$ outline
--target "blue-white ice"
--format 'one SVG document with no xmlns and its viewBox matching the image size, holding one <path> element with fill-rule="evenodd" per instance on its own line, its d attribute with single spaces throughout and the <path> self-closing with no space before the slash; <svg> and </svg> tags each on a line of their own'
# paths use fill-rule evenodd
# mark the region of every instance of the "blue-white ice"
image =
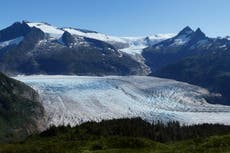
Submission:
<svg viewBox="0 0 230 153">
<path fill-rule="evenodd" d="M 212 105 L 207 103 L 204 97 L 210 94 L 208 91 L 202 88 L 173 80 L 142 76 L 112 76 L 102 77 L 80 76 L 19 76 L 15 78 L 24 82 L 37 90 L 40 94 L 41 99 L 47 113 L 48 121 L 49 125 L 61 125 L 66 124 L 74 125 L 89 121 L 99 121 L 103 119 L 121 118 L 128 117 L 141 117 L 150 122 L 160 120 L 166 122 L 171 120 L 175 120 L 179 121 L 183 124 L 216 123 L 230 124 L 230 107 L 219 105 Z"/>
</svg>

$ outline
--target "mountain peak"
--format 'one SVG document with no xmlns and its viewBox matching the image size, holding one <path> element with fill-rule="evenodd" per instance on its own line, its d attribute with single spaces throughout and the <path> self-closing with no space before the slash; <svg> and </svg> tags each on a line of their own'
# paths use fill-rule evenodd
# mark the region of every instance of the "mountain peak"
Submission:
<svg viewBox="0 0 230 153">
<path fill-rule="evenodd" d="M 180 31 L 178 35 L 185 35 L 183 34 L 187 35 L 190 34 L 194 32 L 189 26 L 187 26 L 182 30 Z"/>
<path fill-rule="evenodd" d="M 0 42 L 6 41 L 17 38 L 18 37 L 24 36 L 28 33 L 30 32 L 31 28 L 26 24 L 22 22 L 16 22 L 14 23 L 8 27 L 4 29 L 0 30 Z"/>
<path fill-rule="evenodd" d="M 200 28 L 197 28 L 194 34 L 196 37 L 203 38 L 207 36 L 202 32 Z"/>
<path fill-rule="evenodd" d="M 26 20 L 22 20 L 21 23 L 30 23 L 30 21 Z"/>
<path fill-rule="evenodd" d="M 182 30 L 193 31 L 191 27 L 189 26 L 187 26 Z"/>
<path fill-rule="evenodd" d="M 203 33 L 200 28 L 197 28 L 195 32 L 196 33 Z"/>
</svg>

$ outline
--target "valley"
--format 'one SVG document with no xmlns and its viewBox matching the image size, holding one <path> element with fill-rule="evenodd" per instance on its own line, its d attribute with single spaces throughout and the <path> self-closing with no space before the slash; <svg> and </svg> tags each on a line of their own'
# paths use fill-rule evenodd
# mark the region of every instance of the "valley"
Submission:
<svg viewBox="0 0 230 153">
<path fill-rule="evenodd" d="M 0 25 L 0 153 L 230 153 L 230 15 L 229 11 L 230 1 L 226 0 L 194 0 L 190 1 L 176 0 L 143 0 L 139 1 L 127 0 L 118 0 L 114 1 L 102 0 L 94 1 L 90 0 L 50 1 L 45 0 L 31 1 L 27 0 L 17 1 L 8 0 L 1 2 Z"/>
<path fill-rule="evenodd" d="M 3 137 L 2 141 L 21 140 L 27 136 L 44 130 L 52 126 L 77 126 L 90 121 L 100 122 L 108 120 L 139 117 L 149 123 L 156 123 L 161 122 L 165 124 L 172 122 L 177 122 L 181 125 L 213 124 L 230 125 L 229 86 L 229 76 L 230 42 L 229 37 L 222 37 L 212 38 L 205 35 L 200 28 L 194 30 L 187 26 L 177 34 L 166 33 L 137 37 L 119 37 L 105 34 L 91 30 L 81 29 L 70 27 L 57 27 L 44 22 L 36 22 L 22 21 L 14 23 L 5 29 L 0 30 L 0 71 L 12 78 L 22 82 L 25 87 L 29 86 L 37 97 L 38 107 L 34 113 L 35 103 L 26 103 L 27 99 L 19 100 L 14 98 L 18 96 L 11 87 L 11 79 L 4 75 L 10 81 L 5 83 L 3 79 L 2 89 L 8 95 L 2 95 L 3 99 L 0 109 L 4 132 L 0 133 Z M 18 129 L 24 129 L 22 134 L 17 132 Z M 24 119 L 28 120 L 28 125 L 24 124 Z M 9 132 L 13 126 L 15 133 Z M 34 115 L 24 117 L 26 113 Z M 24 109 L 13 108 L 14 105 Z M 11 114 L 16 115 L 9 120 Z M 13 107 L 8 110 L 8 105 Z M 17 120 L 22 116 L 22 120 Z M 17 122 L 13 122 L 15 117 Z"/>
</svg>

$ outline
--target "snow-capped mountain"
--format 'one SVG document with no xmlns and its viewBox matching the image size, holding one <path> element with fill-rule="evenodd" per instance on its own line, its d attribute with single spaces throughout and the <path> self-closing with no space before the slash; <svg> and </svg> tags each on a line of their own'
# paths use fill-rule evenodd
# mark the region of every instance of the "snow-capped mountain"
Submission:
<svg viewBox="0 0 230 153">
<path fill-rule="evenodd" d="M 36 23 L 31 22 L 27 22 L 27 24 L 31 27 L 35 27 L 40 29 L 47 34 L 49 34 L 52 38 L 57 39 L 61 37 L 65 31 L 66 31 L 73 35 L 78 36 L 90 38 L 102 41 L 109 42 L 119 42 L 126 43 L 126 42 L 118 37 L 115 37 L 100 33 L 94 31 L 84 30 L 73 28 L 59 28 L 51 25 L 47 23 L 42 22 Z"/>
<path fill-rule="evenodd" d="M 23 21 L 24 22 L 17 22 L 6 28 L 0 31 L 0 71 L 13 75 L 22 74 L 54 74 L 58 75 L 62 74 L 93 75 L 155 75 L 163 77 L 169 77 L 174 79 L 178 79 L 184 76 L 194 76 L 203 72 L 212 73 L 209 75 L 196 76 L 193 80 L 189 77 L 180 80 L 201 85 L 206 82 L 204 87 L 206 87 L 221 93 L 223 95 L 229 95 L 229 87 L 221 88 L 226 84 L 230 70 L 228 66 L 230 56 L 229 52 L 230 48 L 230 42 L 229 37 L 219 38 L 210 38 L 203 33 L 200 28 L 194 30 L 187 26 L 176 35 L 172 34 L 167 34 L 155 35 L 144 37 L 117 37 L 104 34 L 89 30 L 85 30 L 74 28 L 59 28 L 46 23 L 40 22 L 39 23 Z M 167 69 L 168 66 L 179 63 L 175 69 Z M 219 87 L 212 85 L 213 79 Z M 165 75 L 161 75 L 160 70 L 162 73 L 164 68 Z M 175 71 L 180 68 L 185 70 Z M 189 63 L 187 58 L 192 59 Z M 200 56 L 195 59 L 194 56 Z M 209 80 L 206 76 L 210 76 Z M 224 76 L 224 81 L 221 80 Z M 207 78 L 203 80 L 200 78 Z M 198 83 L 196 80 L 200 80 Z M 183 60 L 186 62 L 181 62 Z"/>
<path fill-rule="evenodd" d="M 41 22 L 42 23 L 37 23 L 27 22 L 27 24 L 31 27 L 35 27 L 40 29 L 44 32 L 48 34 L 54 39 L 58 39 L 62 36 L 65 31 L 69 32 L 71 35 L 79 37 L 84 37 L 102 41 L 109 43 L 113 45 L 122 51 L 127 53 L 130 54 L 141 54 L 142 50 L 147 47 L 151 45 L 153 45 L 159 42 L 170 38 L 174 36 L 174 34 L 163 34 L 155 35 L 144 37 L 120 37 L 112 36 L 100 33 L 94 31 L 78 29 L 69 27 L 70 28 L 58 28 L 49 24 Z"/>
<path fill-rule="evenodd" d="M 82 74 L 94 75 L 117 74 L 121 75 L 136 74 L 142 74 L 146 73 L 142 69 L 142 64 L 137 61 L 125 53 L 119 51 L 112 43 L 112 41 L 122 41 L 118 38 L 112 37 L 102 34 L 86 30 L 68 29 L 54 27 L 46 23 L 33 23 L 24 21 L 22 22 L 18 22 L 0 31 L 0 71 L 10 74 Z"/>
<path fill-rule="evenodd" d="M 195 31 L 191 29 L 191 28 L 187 26 L 174 37 L 171 38 L 161 42 L 161 43 L 152 46 L 152 47 L 159 50 L 161 48 L 168 49 L 166 48 L 180 47 L 189 46 L 189 47 L 196 44 L 200 44 L 206 41 L 208 41 L 209 38 L 205 36 L 205 35 L 199 28 L 196 30 Z"/>
<path fill-rule="evenodd" d="M 166 65 L 175 63 L 179 61 L 183 58 L 199 54 L 204 54 L 202 53 L 208 52 L 211 54 L 217 50 L 225 50 L 230 47 L 230 41 L 226 38 L 210 38 L 205 35 L 201 30 L 202 29 L 198 28 L 195 31 L 191 29 L 191 28 L 187 26 L 174 37 L 171 38 L 160 42 L 154 45 L 145 48 L 142 54 L 145 59 L 146 63 L 151 69 L 152 72 L 154 72 L 166 66 Z"/>
<path fill-rule="evenodd" d="M 164 79 L 142 76 L 131 76 L 127 77 L 117 76 L 98 77 L 84 76 L 43 76 L 19 76 L 15 78 L 24 82 L 37 90 L 40 95 L 43 105 L 47 113 L 49 125 L 74 125 L 89 121 L 100 121 L 104 119 L 135 117 L 141 117 L 150 122 L 160 120 L 165 122 L 174 120 L 186 124 L 211 123 L 215 123 L 230 124 L 230 106 L 214 105 L 208 104 L 205 98 L 206 98 L 214 95 L 205 89 L 185 83 Z"/>
<path fill-rule="evenodd" d="M 176 120 L 186 124 L 201 123 L 205 122 L 212 123 L 220 123 L 229 124 L 229 107 L 225 106 L 208 104 L 205 98 L 210 98 L 209 100 L 222 97 L 229 102 L 229 77 L 230 41 L 228 37 L 224 38 L 208 38 L 199 28 L 193 31 L 190 27 L 186 27 L 176 35 L 172 34 L 168 34 L 154 35 L 146 37 L 117 37 L 104 34 L 93 31 L 73 28 L 59 28 L 46 23 L 35 23 L 23 21 L 15 23 L 8 27 L 0 31 L 0 71 L 13 75 L 24 74 L 28 75 L 35 74 L 60 75 L 86 75 L 91 77 L 80 76 L 39 76 L 17 77 L 16 79 L 23 81 L 37 90 L 40 94 L 49 117 L 49 124 L 69 124 L 73 125 L 87 121 L 94 120 L 98 121 L 104 119 L 128 117 L 134 117 L 139 116 L 151 122 L 158 119 L 163 121 Z M 175 81 L 143 76 L 123 77 L 127 75 L 146 75 L 152 72 L 151 75 L 160 74 L 164 77 L 168 77 L 204 86 L 215 92 L 220 93 L 218 97 L 214 97 L 205 89 L 195 86 Z M 119 77 L 92 77 L 96 75 L 119 75 Z M 164 73 L 158 73 L 164 68 Z M 166 69 L 172 64 L 173 68 Z"/>
<path fill-rule="evenodd" d="M 222 37 L 213 38 L 209 38 L 202 32 L 200 28 L 197 28 L 197 30 L 193 30 L 189 27 L 186 27 L 180 32 L 176 36 L 149 47 L 145 49 L 142 53 L 145 60 L 145 64 L 149 66 L 152 72 L 150 75 L 161 77 L 174 79 L 190 83 L 204 87 L 209 89 L 213 91 L 221 93 L 222 97 L 221 99 L 215 100 L 215 102 L 229 105 L 230 93 L 230 76 L 229 78 L 230 67 L 228 66 L 230 63 L 230 42 L 228 37 L 220 38 Z"/>
<path fill-rule="evenodd" d="M 43 22 L 33 22 L 23 21 L 21 22 L 17 22 L 6 28 L 0 31 L 0 71 L 10 74 L 68 74 L 86 74 L 99 75 L 110 74 L 125 75 L 132 74 L 145 75 L 149 73 L 149 69 L 145 64 L 141 54 L 142 50 L 147 47 L 173 36 L 169 34 L 165 35 L 155 35 L 148 37 L 135 38 L 127 37 L 117 37 L 104 34 L 93 31 L 74 28 L 59 28 Z"/>
</svg>

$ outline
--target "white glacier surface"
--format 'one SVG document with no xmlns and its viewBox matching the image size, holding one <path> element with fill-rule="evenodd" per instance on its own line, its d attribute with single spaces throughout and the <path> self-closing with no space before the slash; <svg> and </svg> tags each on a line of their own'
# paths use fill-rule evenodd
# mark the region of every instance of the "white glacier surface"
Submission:
<svg viewBox="0 0 230 153">
<path fill-rule="evenodd" d="M 164 122 L 175 120 L 183 124 L 217 123 L 227 124 L 230 125 L 230 106 L 214 105 L 208 104 L 204 97 L 208 96 L 210 93 L 205 89 L 185 83 L 172 80 L 143 76 L 108 76 L 104 77 L 86 76 L 56 76 L 36 75 L 34 76 L 21 76 L 15 77 L 15 79 L 22 81 L 39 92 L 42 102 L 47 114 L 48 120 L 48 125 L 66 125 L 70 124 L 72 126 L 88 121 L 100 121 L 104 119 L 122 118 L 129 117 L 140 117 L 150 122 L 160 120 Z"/>
</svg>

